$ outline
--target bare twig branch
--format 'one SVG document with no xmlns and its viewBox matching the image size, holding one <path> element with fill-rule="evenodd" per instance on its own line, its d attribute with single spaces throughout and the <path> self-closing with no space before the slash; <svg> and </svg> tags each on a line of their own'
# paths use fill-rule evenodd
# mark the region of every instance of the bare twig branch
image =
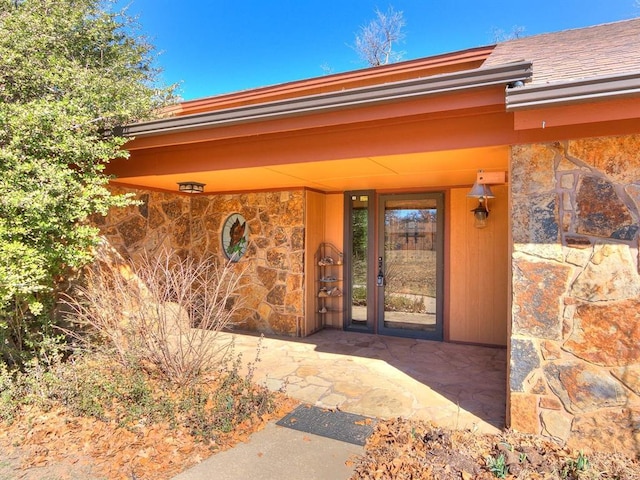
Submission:
<svg viewBox="0 0 640 480">
<path fill-rule="evenodd" d="M 174 254 L 165 252 L 156 257 L 143 256 L 138 262 L 131 264 L 111 260 L 96 263 L 86 274 L 84 285 L 77 288 L 73 297 L 65 300 L 71 311 L 70 320 L 90 333 L 79 336 L 86 347 L 107 346 L 123 364 L 134 362 L 154 370 L 175 384 L 186 385 L 195 382 L 204 374 L 211 372 L 222 363 L 230 343 L 220 341 L 217 334 L 233 321 L 243 306 L 243 298 L 240 294 L 242 271 L 237 263 L 220 263 L 213 257 L 198 259 L 192 257 L 180 258 Z"/>
<path fill-rule="evenodd" d="M 376 18 L 367 25 L 361 27 L 360 32 L 356 37 L 354 48 L 360 57 L 370 66 L 377 66 L 399 61 L 405 53 L 394 51 L 394 46 L 401 41 L 404 37 L 402 29 L 405 25 L 402 11 L 397 12 L 390 6 L 385 14 L 378 9 L 375 10 Z"/>
</svg>

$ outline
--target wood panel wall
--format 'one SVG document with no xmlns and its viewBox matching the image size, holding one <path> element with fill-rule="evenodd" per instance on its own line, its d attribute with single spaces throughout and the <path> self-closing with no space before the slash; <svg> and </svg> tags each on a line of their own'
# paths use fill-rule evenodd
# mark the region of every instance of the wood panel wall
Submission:
<svg viewBox="0 0 640 480">
<path fill-rule="evenodd" d="M 325 195 L 325 212 L 326 216 L 325 221 L 325 242 L 331 243 L 340 251 L 344 252 L 344 193 L 332 193 Z M 343 328 L 343 317 L 339 315 L 330 315 L 325 318 L 327 328 Z M 344 279 L 344 271 L 341 267 L 335 273 Z M 341 297 L 341 307 L 344 308 L 344 297 Z M 344 282 L 338 286 L 344 291 Z"/>
<path fill-rule="evenodd" d="M 469 188 L 452 189 L 450 193 L 449 218 L 450 223 L 449 294 L 449 340 L 453 342 L 464 342 L 505 346 L 507 341 L 509 270 L 508 223 L 508 187 L 504 185 L 490 186 L 496 198 L 489 200 L 489 210 L 488 227 L 479 230 L 473 226 L 473 216 L 470 211 L 477 206 L 478 200 L 466 197 Z"/>
<path fill-rule="evenodd" d="M 319 322 L 319 317 L 315 311 L 316 290 L 315 277 L 315 254 L 320 244 L 325 241 L 325 215 L 326 204 L 325 199 L 326 195 L 318 192 L 307 190 L 305 194 L 305 202 L 306 206 L 305 213 L 305 288 L 305 321 L 300 336 L 304 337 L 322 328 L 322 326 Z"/>
</svg>

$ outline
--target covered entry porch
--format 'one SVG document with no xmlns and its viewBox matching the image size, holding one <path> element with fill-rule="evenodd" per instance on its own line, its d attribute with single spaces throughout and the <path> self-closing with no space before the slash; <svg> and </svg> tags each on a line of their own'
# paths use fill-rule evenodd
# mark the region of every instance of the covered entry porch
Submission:
<svg viewBox="0 0 640 480">
<path fill-rule="evenodd" d="M 324 328 L 341 329 L 364 325 L 369 332 L 412 336 L 416 333 L 389 321 L 397 312 L 388 308 L 381 289 L 373 281 L 381 257 L 387 274 L 382 286 L 391 288 L 389 258 L 397 264 L 402 246 L 389 247 L 377 213 L 387 210 L 407 220 L 407 213 L 435 215 L 433 263 L 438 272 L 429 276 L 436 288 L 421 288 L 427 275 L 418 272 L 391 293 L 402 301 L 420 296 L 421 314 L 430 314 L 430 304 L 438 305 L 436 339 L 451 342 L 507 346 L 509 274 L 509 196 L 507 184 L 514 119 L 505 109 L 505 86 L 530 77 L 530 62 L 518 62 L 487 68 L 477 68 L 493 49 L 482 48 L 365 72 L 355 72 L 182 103 L 174 117 L 127 126 L 124 133 L 134 138 L 126 146 L 132 158 L 111 162 L 109 172 L 115 175 L 114 188 L 137 197 L 143 206 L 112 214 L 102 228 L 111 243 L 128 254 L 138 250 L 155 251 L 163 248 L 224 257 L 229 219 L 240 219 L 248 248 L 240 261 L 248 267 L 247 296 L 251 302 L 244 328 L 256 332 L 304 337 Z M 367 240 L 367 271 L 358 279 L 353 246 L 354 230 L 349 226 L 348 197 L 362 190 L 368 192 L 372 231 Z M 466 197 L 480 170 L 502 173 L 503 183 L 495 186 L 488 226 L 481 230 L 474 228 L 472 210 L 479 205 L 477 199 Z M 319 272 L 317 253 L 321 245 L 329 243 L 345 255 L 343 272 Z M 342 301 L 328 306 L 317 301 L 324 281 L 341 281 Z M 355 297 L 363 282 L 367 282 L 366 318 L 354 318 Z M 199 185 L 200 195 L 191 195 L 178 188 L 178 184 Z M 436 207 L 420 203 L 423 197 L 438 198 Z M 398 195 L 419 204 L 397 204 Z M 390 235 L 403 233 L 392 227 Z"/>
</svg>

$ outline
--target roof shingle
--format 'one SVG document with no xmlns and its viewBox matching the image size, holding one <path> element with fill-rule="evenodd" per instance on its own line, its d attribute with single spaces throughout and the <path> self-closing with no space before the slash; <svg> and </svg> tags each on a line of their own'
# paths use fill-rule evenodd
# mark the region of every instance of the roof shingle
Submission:
<svg viewBox="0 0 640 480">
<path fill-rule="evenodd" d="M 531 61 L 533 65 L 532 84 L 543 84 L 552 82 L 584 79 L 599 76 L 635 72 L 640 72 L 640 18 L 589 27 L 527 37 L 499 43 L 483 65 L 488 67 L 523 60 Z"/>
</svg>

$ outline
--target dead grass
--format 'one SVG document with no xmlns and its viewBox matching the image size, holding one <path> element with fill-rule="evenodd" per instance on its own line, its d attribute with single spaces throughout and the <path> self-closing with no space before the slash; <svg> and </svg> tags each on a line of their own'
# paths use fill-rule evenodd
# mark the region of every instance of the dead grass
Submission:
<svg viewBox="0 0 640 480">
<path fill-rule="evenodd" d="M 393 251 L 387 252 L 387 263 L 386 280 L 390 291 L 396 293 L 400 293 L 413 295 L 436 296 L 436 251 L 419 251 Z"/>
</svg>

